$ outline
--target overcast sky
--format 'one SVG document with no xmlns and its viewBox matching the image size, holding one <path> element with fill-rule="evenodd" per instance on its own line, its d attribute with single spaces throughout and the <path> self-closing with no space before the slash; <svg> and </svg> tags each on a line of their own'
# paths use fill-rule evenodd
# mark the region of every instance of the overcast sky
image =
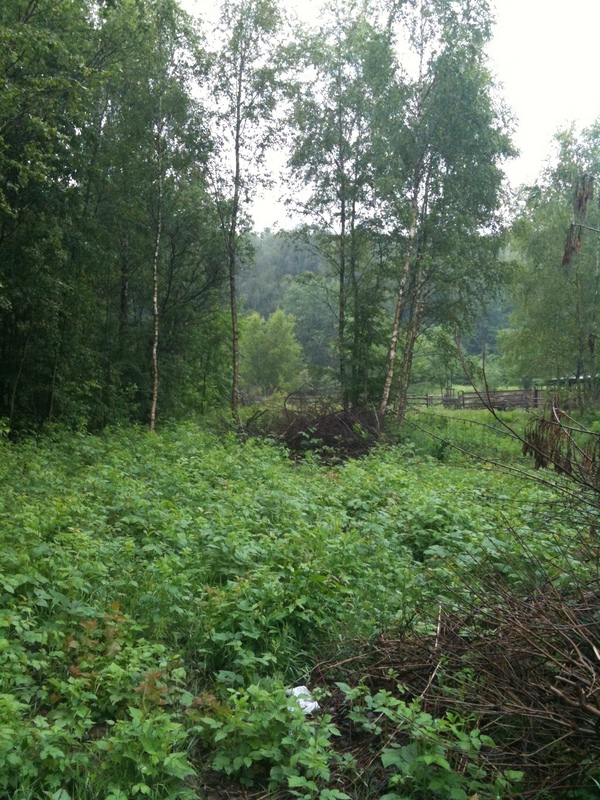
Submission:
<svg viewBox="0 0 600 800">
<path fill-rule="evenodd" d="M 506 169 L 513 183 L 530 182 L 536 178 L 551 149 L 551 139 L 557 130 L 573 122 L 580 128 L 591 124 L 600 114 L 600 65 L 597 36 L 600 31 L 600 0 L 577 0 L 573 3 L 562 0 L 496 0 L 496 22 L 494 38 L 488 49 L 492 68 L 504 88 L 503 95 L 517 118 L 516 144 L 522 155 Z"/>
<path fill-rule="evenodd" d="M 551 151 L 551 139 L 557 130 L 574 122 L 579 130 L 600 117 L 600 59 L 598 55 L 600 30 L 600 0 L 491 0 L 496 12 L 495 34 L 488 50 L 492 70 L 503 87 L 503 96 L 515 115 L 517 125 L 514 140 L 521 155 L 505 168 L 513 186 L 535 180 Z M 253 214 L 258 230 L 278 222 L 280 226 L 287 227 L 284 210 L 275 204 L 275 193 L 256 203 Z M 301 18 L 315 23 L 322 0 L 287 0 L 288 7 L 295 9 Z M 189 12 L 213 16 L 218 0 L 183 0 L 183 5 Z"/>
</svg>

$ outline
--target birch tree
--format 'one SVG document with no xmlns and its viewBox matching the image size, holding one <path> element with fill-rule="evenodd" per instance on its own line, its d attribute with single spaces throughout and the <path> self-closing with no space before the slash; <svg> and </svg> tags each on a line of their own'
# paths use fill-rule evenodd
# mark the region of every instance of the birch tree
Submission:
<svg viewBox="0 0 600 800">
<path fill-rule="evenodd" d="M 597 357 L 600 305 L 600 214 L 595 197 L 599 176 L 595 169 L 600 157 L 600 123 L 596 123 L 577 136 L 573 130 L 560 131 L 555 138 L 556 152 L 552 163 L 535 184 L 524 193 L 522 207 L 513 227 L 511 243 L 517 264 L 510 293 L 514 306 L 510 329 L 503 332 L 500 341 L 503 360 L 515 381 L 528 384 L 532 381 L 576 377 L 577 392 L 582 403 L 598 396 Z"/>
<path fill-rule="evenodd" d="M 265 162 L 266 154 L 276 139 L 279 126 L 275 117 L 282 89 L 278 56 L 282 45 L 283 16 L 276 0 L 224 0 L 216 33 L 220 48 L 214 56 L 210 93 L 214 107 L 214 134 L 216 145 L 212 167 L 212 179 L 229 273 L 229 300 L 231 317 L 232 373 L 231 408 L 235 422 L 239 427 L 239 331 L 237 301 L 237 277 L 244 250 L 243 235 L 249 228 L 248 206 L 261 186 L 268 182 Z"/>
<path fill-rule="evenodd" d="M 292 178 L 290 206 L 304 217 L 308 229 L 338 282 L 337 321 L 338 375 L 344 407 L 365 400 L 373 325 L 382 297 L 383 276 L 378 253 L 382 232 L 374 186 L 375 165 L 373 144 L 377 110 L 389 102 L 388 92 L 393 88 L 394 59 L 389 32 L 377 24 L 374 4 L 333 2 L 329 7 L 326 23 L 304 36 L 301 46 L 304 54 L 305 73 L 295 100 L 292 134 L 292 151 L 289 163 Z"/>
<path fill-rule="evenodd" d="M 402 337 L 403 350 L 398 374 L 395 406 L 400 418 L 404 416 L 415 342 L 434 298 L 436 302 L 436 323 L 446 322 L 445 315 L 462 323 L 498 280 L 499 265 L 494 256 L 499 245 L 502 163 L 512 152 L 505 115 L 495 95 L 491 77 L 486 67 L 484 47 L 491 34 L 491 18 L 486 0 L 451 5 L 437 0 L 411 0 L 389 19 L 400 48 L 404 47 L 404 103 L 390 109 L 379 144 L 388 155 L 388 169 L 381 174 L 380 191 L 394 225 L 394 236 L 398 244 L 395 311 L 390 340 L 387 374 L 380 403 L 380 414 L 386 413 L 395 376 L 397 348 Z"/>
</svg>

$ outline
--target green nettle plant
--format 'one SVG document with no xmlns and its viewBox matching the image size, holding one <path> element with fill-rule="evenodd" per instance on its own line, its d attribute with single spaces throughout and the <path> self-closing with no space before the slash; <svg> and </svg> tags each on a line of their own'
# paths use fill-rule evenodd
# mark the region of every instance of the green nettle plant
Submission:
<svg viewBox="0 0 600 800">
<path fill-rule="evenodd" d="M 589 579 L 591 559 L 582 548 L 581 531 L 590 531 L 590 517 L 560 505 L 556 490 L 529 482 L 525 475 L 500 475 L 487 464 L 473 465 L 452 450 L 442 463 L 423 444 L 380 447 L 369 456 L 328 467 L 312 457 L 296 463 L 275 443 L 209 434 L 189 425 L 178 425 L 151 436 L 142 429 L 122 428 L 94 437 L 53 430 L 50 436 L 0 446 L 0 793 L 15 798 L 190 798 L 204 795 L 212 782 L 226 783 L 233 797 L 245 787 L 305 798 L 420 798 L 508 797 L 531 785 L 527 767 L 508 748 L 501 726 L 482 725 L 472 707 L 479 666 L 452 655 L 458 643 L 478 635 L 485 647 L 489 630 L 473 620 L 480 594 L 486 604 L 485 585 L 498 586 L 500 598 L 532 596 L 532 587 L 543 585 L 561 593 Z M 402 667 L 401 653 L 422 645 L 432 669 L 416 688 L 394 673 Z M 322 710 L 305 716 L 285 690 L 304 682 L 316 691 Z M 591 739 L 587 760 L 576 762 L 582 787 L 599 774 Z M 440 651 L 439 667 L 432 655 L 446 617 L 460 620 Z M 496 433 L 476 426 L 473 441 L 491 450 Z M 447 438 L 466 428 L 449 421 L 435 428 Z M 355 674 L 365 676 L 365 683 L 353 687 Z"/>
<path fill-rule="evenodd" d="M 269 689 L 252 684 L 245 689 L 231 690 L 226 704 L 219 703 L 211 695 L 203 699 L 203 709 L 194 713 L 197 729 L 207 740 L 212 740 L 215 750 L 213 768 L 229 775 L 235 775 L 244 783 L 252 785 L 257 778 L 267 778 L 273 787 L 283 783 L 294 789 L 301 787 L 310 793 L 318 791 L 319 785 L 330 778 L 329 762 L 335 757 L 330 741 L 332 736 L 339 736 L 339 731 L 332 723 L 332 717 L 326 714 L 313 720 L 305 715 L 294 697 L 288 697 L 283 686 L 275 684 Z"/>
<path fill-rule="evenodd" d="M 462 718 L 459 714 L 448 712 L 444 717 L 436 718 L 422 709 L 422 702 L 418 697 L 408 703 L 383 689 L 372 696 L 365 686 L 351 687 L 344 683 L 338 683 L 352 709 L 348 715 L 356 724 L 371 735 L 380 736 L 391 728 L 398 734 L 404 734 L 408 742 L 384 747 L 381 754 L 382 765 L 393 774 L 389 778 L 389 787 L 395 790 L 384 795 L 381 800 L 403 800 L 407 795 L 403 793 L 408 790 L 411 798 L 449 797 L 453 800 L 466 800 L 475 794 L 480 797 L 497 797 L 510 790 L 512 784 L 524 777 L 522 771 L 506 770 L 500 774 L 492 774 L 481 765 L 479 757 L 482 748 L 495 748 L 495 742 L 476 728 L 470 728 L 474 720 Z M 404 687 L 398 686 L 400 693 L 405 693 Z"/>
</svg>

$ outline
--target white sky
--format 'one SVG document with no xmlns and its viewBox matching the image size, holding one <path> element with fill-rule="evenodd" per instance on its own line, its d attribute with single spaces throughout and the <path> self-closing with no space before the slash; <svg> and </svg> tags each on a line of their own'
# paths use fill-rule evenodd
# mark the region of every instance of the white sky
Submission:
<svg viewBox="0 0 600 800">
<path fill-rule="evenodd" d="M 600 0 L 496 0 L 496 22 L 494 38 L 489 47 L 490 65 L 504 88 L 503 96 L 517 118 L 517 127 L 514 139 L 521 156 L 506 168 L 513 185 L 534 181 L 551 150 L 551 139 L 557 130 L 575 122 L 577 130 L 587 126 L 600 116 L 600 59 L 598 55 L 598 35 L 600 31 Z"/>
<path fill-rule="evenodd" d="M 519 157 L 505 166 L 512 186 L 534 181 L 551 152 L 551 140 L 557 130 L 574 122 L 578 130 L 587 126 L 600 116 L 600 0 L 491 0 L 496 10 L 496 23 L 493 40 L 488 49 L 491 69 L 503 87 L 502 95 L 516 118 L 514 142 L 520 153 Z M 277 189 L 254 204 L 253 215 L 257 229 L 276 226 L 289 227 L 283 207 L 277 204 Z M 322 0 L 287 0 L 287 5 L 305 20 L 316 22 Z M 190 13 L 213 17 L 218 0 L 183 0 L 182 4 Z"/>
</svg>

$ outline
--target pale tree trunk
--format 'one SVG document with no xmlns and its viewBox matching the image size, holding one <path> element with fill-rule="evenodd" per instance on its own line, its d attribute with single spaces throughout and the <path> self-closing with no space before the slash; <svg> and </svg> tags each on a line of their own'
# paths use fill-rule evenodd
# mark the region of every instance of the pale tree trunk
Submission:
<svg viewBox="0 0 600 800">
<path fill-rule="evenodd" d="M 340 249 L 339 254 L 339 295 L 338 318 L 338 338 L 340 383 L 342 391 L 342 398 L 344 410 L 348 408 L 349 397 L 348 392 L 346 368 L 345 339 L 346 290 L 345 288 L 346 274 L 346 213 L 344 192 L 342 188 Z"/>
<path fill-rule="evenodd" d="M 127 321 L 129 301 L 129 249 L 128 236 L 121 237 L 119 258 L 120 266 L 120 296 L 118 326 L 118 335 L 120 354 L 123 355 L 125 348 L 125 337 L 127 325 Z"/>
<path fill-rule="evenodd" d="M 592 314 L 590 330 L 588 337 L 588 346 L 590 353 L 590 370 L 593 400 L 598 397 L 598 383 L 596 373 L 596 358 L 595 353 L 598 336 L 596 332 L 597 324 L 597 312 L 600 289 L 600 241 L 596 241 L 596 264 L 594 286 L 594 300 L 592 306 Z"/>
<path fill-rule="evenodd" d="M 243 82 L 245 70 L 245 57 L 242 51 L 238 67 L 236 97 L 236 115 L 234 145 L 235 166 L 233 179 L 234 189 L 231 212 L 227 234 L 227 244 L 229 268 L 230 307 L 232 327 L 232 374 L 231 411 L 237 428 L 240 429 L 242 425 L 239 413 L 240 398 L 239 381 L 239 330 L 237 308 L 237 229 L 240 201 L 241 177 L 242 116 L 243 94 Z"/>
<path fill-rule="evenodd" d="M 349 400 L 345 345 L 346 333 L 346 239 L 347 213 L 346 178 L 344 153 L 343 109 L 338 100 L 337 114 L 338 136 L 338 158 L 340 173 L 340 236 L 339 259 L 339 291 L 338 314 L 338 342 L 340 383 L 342 394 L 342 401 L 344 409 L 348 408 Z M 338 70 L 337 79 L 338 91 L 341 92 L 341 77 Z"/>
<path fill-rule="evenodd" d="M 420 157 L 415 163 L 414 174 L 413 193 L 411 203 L 411 218 L 406 253 L 399 282 L 396 306 L 389 353 L 389 364 L 381 400 L 379 412 L 382 418 L 385 414 L 389 403 L 389 398 L 394 375 L 394 370 L 401 319 L 405 302 L 405 292 L 416 241 L 419 213 L 419 195 L 422 185 L 426 147 Z M 426 28 L 426 21 L 423 11 L 423 3 L 420 2 L 420 39 L 416 121 L 421 123 L 425 117 L 424 102 L 427 92 L 424 81 L 424 75 Z M 425 216 L 426 198 L 421 209 L 421 215 Z M 407 344 L 410 338 L 410 330 L 407 334 Z M 391 24 L 391 16 L 388 24 Z"/>
<path fill-rule="evenodd" d="M 400 368 L 398 376 L 398 387 L 395 404 L 395 409 L 399 425 L 403 424 L 407 408 L 407 398 L 414 353 L 414 349 L 420 330 L 424 309 L 424 299 L 425 287 L 421 285 L 422 275 L 421 270 L 419 270 L 416 301 L 409 325 Z"/>
<path fill-rule="evenodd" d="M 412 204 L 411 220 L 404 261 L 399 281 L 395 313 L 390 344 L 388 368 L 379 410 L 379 415 L 384 416 L 388 407 L 390 391 L 392 386 L 401 319 L 404 307 L 405 291 L 415 244 L 417 230 L 419 181 L 414 185 Z"/>
<path fill-rule="evenodd" d="M 55 352 L 51 386 L 48 407 L 48 422 L 52 424 L 53 418 L 54 405 L 56 386 L 56 381 L 58 365 L 58 354 L 59 353 Z"/>
<path fill-rule="evenodd" d="M 152 433 L 155 429 L 156 413 L 158 394 L 159 377 L 158 368 L 159 317 L 158 292 L 158 272 L 160 247 L 162 232 L 163 191 L 164 187 L 162 148 L 162 119 L 157 136 L 158 178 L 157 214 L 154 253 L 153 258 L 153 328 L 152 351 L 152 396 L 149 428 Z M 162 104 L 159 102 L 159 115 L 162 116 Z"/>
<path fill-rule="evenodd" d="M 241 428 L 241 420 L 239 414 L 240 393 L 239 390 L 239 329 L 237 311 L 236 286 L 236 257 L 235 250 L 230 250 L 229 255 L 229 275 L 230 297 L 230 306 L 232 326 L 232 365 L 233 371 L 232 380 L 231 409 L 234 420 L 237 427 Z"/>
</svg>

